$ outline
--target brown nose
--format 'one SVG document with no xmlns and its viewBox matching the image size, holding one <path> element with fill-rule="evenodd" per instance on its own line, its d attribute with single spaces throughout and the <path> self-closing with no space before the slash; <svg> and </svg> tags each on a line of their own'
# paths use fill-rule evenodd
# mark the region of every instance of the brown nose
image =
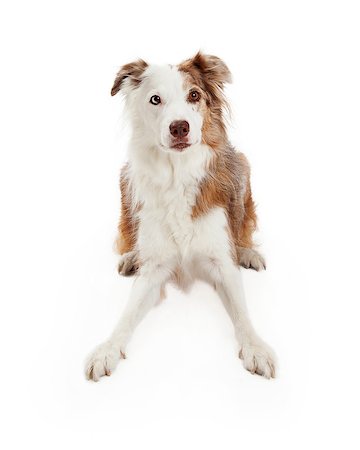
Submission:
<svg viewBox="0 0 360 450">
<path fill-rule="evenodd" d="M 170 125 L 170 131 L 171 135 L 177 138 L 181 138 L 187 136 L 189 132 L 189 124 L 187 121 L 183 121 L 179 120 L 180 121 L 173 121 Z"/>
</svg>

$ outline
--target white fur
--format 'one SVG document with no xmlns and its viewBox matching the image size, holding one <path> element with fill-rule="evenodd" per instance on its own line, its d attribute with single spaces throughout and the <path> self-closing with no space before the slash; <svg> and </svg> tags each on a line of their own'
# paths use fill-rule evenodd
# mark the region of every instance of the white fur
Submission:
<svg viewBox="0 0 360 450">
<path fill-rule="evenodd" d="M 211 157 L 211 151 L 207 146 L 200 144 L 202 119 L 199 113 L 185 102 L 187 94 L 181 74 L 175 68 L 165 67 L 151 67 L 145 72 L 146 77 L 139 87 L 134 90 L 127 86 L 127 105 L 133 121 L 133 134 L 129 148 L 129 165 L 128 174 L 132 194 L 133 208 L 140 204 L 138 237 L 136 250 L 142 263 L 139 275 L 135 280 L 130 299 L 122 317 L 109 340 L 97 348 L 87 361 L 86 372 L 88 377 L 96 381 L 100 376 L 111 373 L 120 358 L 120 354 L 125 354 L 127 344 L 136 326 L 159 299 L 162 287 L 169 281 L 175 278 L 184 287 L 197 278 L 205 279 L 215 287 L 233 321 L 245 367 L 270 379 L 274 370 L 274 358 L 271 351 L 256 334 L 248 317 L 239 272 L 231 257 L 226 213 L 220 208 L 213 208 L 209 213 L 194 220 L 191 215 L 201 181 L 204 177 Z M 180 154 L 168 148 L 168 128 L 172 120 L 186 119 L 190 125 L 193 145 Z M 161 96 L 164 102 L 162 109 L 149 103 L 149 97 L 155 93 Z"/>
</svg>

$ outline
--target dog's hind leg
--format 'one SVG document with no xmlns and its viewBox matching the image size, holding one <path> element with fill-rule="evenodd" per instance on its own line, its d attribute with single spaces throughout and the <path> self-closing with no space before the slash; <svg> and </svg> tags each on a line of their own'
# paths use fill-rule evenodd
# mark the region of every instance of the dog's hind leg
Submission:
<svg viewBox="0 0 360 450">
<path fill-rule="evenodd" d="M 155 266 L 142 266 L 139 276 L 135 278 L 129 301 L 114 331 L 108 340 L 97 347 L 87 360 L 85 370 L 86 377 L 94 381 L 98 381 L 101 376 L 110 375 L 117 365 L 120 359 L 125 357 L 126 347 L 136 327 L 155 304 L 159 301 L 163 287 L 170 276 L 171 271 L 168 266 L 157 265 Z"/>
</svg>

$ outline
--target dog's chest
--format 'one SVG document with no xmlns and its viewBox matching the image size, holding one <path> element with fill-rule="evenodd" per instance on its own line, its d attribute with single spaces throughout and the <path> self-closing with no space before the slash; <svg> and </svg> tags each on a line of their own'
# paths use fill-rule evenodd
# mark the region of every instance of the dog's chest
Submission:
<svg viewBox="0 0 360 450">
<path fill-rule="evenodd" d="M 199 181 L 195 182 L 184 185 L 176 183 L 165 188 L 158 186 L 149 187 L 144 194 L 142 206 L 139 216 L 139 224 L 137 245 L 141 260 L 146 261 L 152 260 L 159 264 L 163 262 L 176 261 L 176 265 L 191 267 L 195 270 L 199 257 L 206 256 L 210 258 L 221 258 L 226 259 L 230 253 L 226 215 L 222 208 L 213 208 L 206 214 L 195 219 L 191 215 L 199 193 Z"/>
<path fill-rule="evenodd" d="M 198 198 L 200 185 L 205 175 L 205 165 L 208 155 L 206 151 L 200 148 L 195 155 L 183 158 L 175 163 L 164 158 L 153 159 L 146 165 L 141 161 L 132 172 L 132 182 L 135 193 L 135 202 L 141 206 L 138 216 L 139 221 L 138 236 L 138 246 L 141 254 L 157 254 L 161 252 L 164 256 L 177 255 L 183 256 L 190 248 L 194 242 L 197 228 L 197 221 L 192 218 L 192 212 Z"/>
<path fill-rule="evenodd" d="M 150 183 L 144 187 L 142 198 L 142 209 L 140 215 L 141 229 L 147 236 L 149 233 L 149 228 L 152 228 L 151 235 L 157 235 L 162 239 L 163 244 L 171 242 L 183 250 L 191 241 L 196 225 L 192 217 L 192 210 L 197 198 L 199 187 L 199 183 L 196 179 L 184 184 L 178 180 L 165 184 L 156 184 Z"/>
<path fill-rule="evenodd" d="M 227 248 L 228 236 L 226 229 L 226 216 L 222 208 L 212 208 L 211 212 L 194 219 L 192 215 L 193 210 L 200 197 L 201 185 L 207 175 L 207 168 L 212 154 L 208 147 L 200 145 L 189 150 L 186 154 L 168 157 L 165 153 L 148 153 L 146 159 L 142 158 L 133 159 L 130 168 L 130 180 L 132 187 L 134 206 L 139 205 L 138 220 L 137 248 L 143 261 L 149 260 L 162 261 L 170 260 L 185 261 L 193 260 L 198 254 L 217 254 Z"/>
</svg>

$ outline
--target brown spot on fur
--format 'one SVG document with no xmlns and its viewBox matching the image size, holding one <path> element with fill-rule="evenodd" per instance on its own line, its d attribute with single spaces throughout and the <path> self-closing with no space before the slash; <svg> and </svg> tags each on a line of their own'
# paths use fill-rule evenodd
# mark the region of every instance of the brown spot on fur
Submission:
<svg viewBox="0 0 360 450">
<path fill-rule="evenodd" d="M 111 95 L 114 96 L 121 88 L 123 81 L 127 78 L 129 78 L 134 86 L 137 86 L 141 81 L 141 77 L 143 73 L 148 66 L 146 62 L 141 59 L 136 61 L 122 66 L 117 75 L 115 80 L 111 91 Z"/>
<path fill-rule="evenodd" d="M 166 296 L 165 286 L 163 284 L 160 289 L 160 297 L 159 301 L 161 301 L 165 300 Z"/>
<path fill-rule="evenodd" d="M 118 237 L 116 241 L 116 248 L 118 253 L 121 254 L 129 252 L 133 250 L 135 246 L 137 237 L 138 222 L 134 215 L 131 199 L 131 186 L 129 185 L 128 170 L 129 165 L 126 163 L 121 172 L 120 182 L 121 198 L 121 215 L 118 227 Z"/>
</svg>

